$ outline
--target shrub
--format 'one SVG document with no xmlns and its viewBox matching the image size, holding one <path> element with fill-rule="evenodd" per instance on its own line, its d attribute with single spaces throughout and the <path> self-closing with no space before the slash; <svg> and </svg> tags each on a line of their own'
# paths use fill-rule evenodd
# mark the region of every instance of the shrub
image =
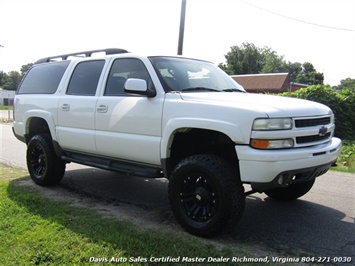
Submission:
<svg viewBox="0 0 355 266">
<path fill-rule="evenodd" d="M 343 143 L 341 155 L 339 156 L 338 161 L 339 164 L 346 167 L 355 169 L 355 141 L 346 141 L 346 139 Z"/>
<path fill-rule="evenodd" d="M 321 103 L 326 105 L 332 109 L 335 115 L 336 125 L 335 136 L 345 139 L 355 139 L 355 125 L 354 121 L 355 113 L 355 94 L 353 91 L 346 89 L 339 92 L 336 92 L 328 86 L 322 85 L 315 85 L 305 88 L 301 89 L 294 92 L 286 92 L 279 95 L 284 96 L 305 99 Z"/>
</svg>

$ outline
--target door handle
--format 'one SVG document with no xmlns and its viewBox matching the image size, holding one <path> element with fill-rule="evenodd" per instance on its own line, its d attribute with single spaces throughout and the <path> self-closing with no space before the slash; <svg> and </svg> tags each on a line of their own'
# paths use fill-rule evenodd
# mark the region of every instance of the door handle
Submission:
<svg viewBox="0 0 355 266">
<path fill-rule="evenodd" d="M 63 111 L 69 111 L 70 109 L 70 105 L 68 104 L 63 104 L 61 108 L 62 108 Z"/>
<path fill-rule="evenodd" d="M 97 108 L 97 112 L 102 113 L 106 113 L 108 110 L 108 106 L 106 105 L 99 105 Z"/>
</svg>

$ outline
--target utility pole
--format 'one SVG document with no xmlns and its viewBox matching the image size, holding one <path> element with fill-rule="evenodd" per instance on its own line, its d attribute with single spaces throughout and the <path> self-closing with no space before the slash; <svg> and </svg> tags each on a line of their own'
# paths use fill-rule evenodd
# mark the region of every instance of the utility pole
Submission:
<svg viewBox="0 0 355 266">
<path fill-rule="evenodd" d="M 182 0 L 181 8 L 180 25 L 179 35 L 178 46 L 178 55 L 182 55 L 183 47 L 184 29 L 185 25 L 185 21 L 186 5 L 186 0 Z"/>
</svg>

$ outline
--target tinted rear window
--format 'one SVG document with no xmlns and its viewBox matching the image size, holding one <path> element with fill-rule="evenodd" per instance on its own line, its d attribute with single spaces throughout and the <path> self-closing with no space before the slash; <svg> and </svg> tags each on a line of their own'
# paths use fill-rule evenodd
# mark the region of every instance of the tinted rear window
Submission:
<svg viewBox="0 0 355 266">
<path fill-rule="evenodd" d="M 105 61 L 103 60 L 97 60 L 93 61 L 87 61 L 79 63 L 76 67 L 73 73 L 67 89 L 67 94 L 72 95 L 84 95 L 91 96 L 95 95 L 97 87 Z"/>
<path fill-rule="evenodd" d="M 29 71 L 26 75 L 19 88 L 18 91 L 19 94 L 53 94 L 57 89 L 63 75 L 65 71 L 69 64 L 69 61 L 60 61 L 62 62 L 44 64 L 36 65 L 32 68 Z"/>
</svg>

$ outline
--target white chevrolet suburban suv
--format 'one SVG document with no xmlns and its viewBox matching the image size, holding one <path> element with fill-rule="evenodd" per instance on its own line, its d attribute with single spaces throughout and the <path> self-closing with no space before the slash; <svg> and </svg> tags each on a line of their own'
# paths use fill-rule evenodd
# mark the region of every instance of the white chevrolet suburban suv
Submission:
<svg viewBox="0 0 355 266">
<path fill-rule="evenodd" d="M 237 222 L 243 214 L 246 195 L 257 192 L 264 193 L 274 199 L 288 201 L 301 197 L 310 190 L 317 177 L 325 173 L 336 161 L 341 148 L 341 140 L 334 136 L 334 115 L 328 107 L 314 102 L 283 97 L 246 93 L 243 88 L 225 73 L 210 62 L 180 57 L 158 56 L 147 57 L 130 53 L 125 50 L 113 48 L 60 55 L 38 60 L 24 77 L 17 91 L 14 106 L 14 122 L 13 131 L 16 137 L 27 144 L 27 166 L 31 177 L 36 184 L 44 186 L 58 184 L 64 175 L 66 163 L 73 162 L 136 176 L 153 177 L 166 177 L 169 181 L 168 191 L 170 204 L 175 217 L 184 229 L 193 234 L 207 237 L 217 233 L 226 226 Z M 244 192 L 244 185 L 250 186 L 250 191 Z"/>
</svg>

